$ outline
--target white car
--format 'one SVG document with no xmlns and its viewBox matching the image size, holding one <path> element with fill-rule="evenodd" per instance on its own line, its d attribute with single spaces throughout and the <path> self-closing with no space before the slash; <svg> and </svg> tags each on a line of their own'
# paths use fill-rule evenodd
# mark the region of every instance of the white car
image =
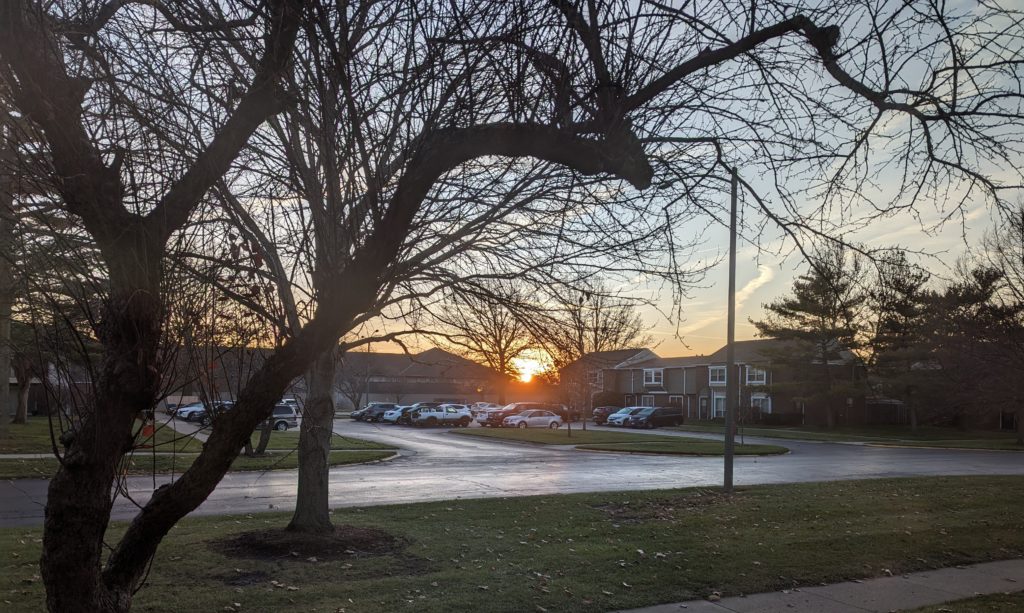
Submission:
<svg viewBox="0 0 1024 613">
<path fill-rule="evenodd" d="M 181 419 L 187 421 L 192 421 L 201 414 L 205 414 L 205 408 L 204 404 L 200 402 L 196 402 L 177 408 L 174 415 L 177 419 Z"/>
<path fill-rule="evenodd" d="M 382 417 L 381 420 L 388 423 L 394 424 L 402 422 L 407 422 L 408 420 L 402 420 L 403 415 L 415 408 L 414 406 L 397 406 L 393 409 L 385 412 Z"/>
<path fill-rule="evenodd" d="M 630 407 L 626 407 L 608 416 L 606 423 L 607 426 L 623 426 L 624 422 L 631 416 L 636 414 L 645 409 L 652 407 L 635 406 Z"/>
<path fill-rule="evenodd" d="M 503 427 L 516 427 L 521 428 L 538 427 L 554 429 L 559 428 L 562 424 L 560 417 L 554 413 L 550 411 L 534 409 L 535 410 L 526 410 L 521 413 L 507 417 L 503 421 Z"/>
<path fill-rule="evenodd" d="M 468 408 L 463 405 L 453 405 L 449 404 L 431 408 L 422 408 L 415 411 L 412 417 L 412 421 L 413 425 L 424 425 L 428 426 L 441 425 L 453 425 L 461 427 L 468 427 L 472 421 L 472 416 Z"/>
</svg>

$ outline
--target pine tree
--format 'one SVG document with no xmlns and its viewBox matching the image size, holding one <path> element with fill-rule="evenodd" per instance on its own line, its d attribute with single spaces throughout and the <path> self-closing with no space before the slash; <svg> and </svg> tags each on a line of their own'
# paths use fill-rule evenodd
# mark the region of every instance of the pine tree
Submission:
<svg viewBox="0 0 1024 613">
<path fill-rule="evenodd" d="M 929 303 L 933 301 L 925 287 L 931 277 L 928 273 L 911 265 L 903 251 L 895 251 L 892 256 L 879 264 L 877 278 L 868 295 L 868 305 L 872 314 L 873 328 L 869 344 L 872 375 L 883 394 L 903 401 L 909 410 L 912 431 L 916 431 L 922 407 L 920 390 L 933 388 L 929 383 L 935 376 L 935 369 L 931 368 L 930 352 L 922 336 L 927 319 Z"/>
<path fill-rule="evenodd" d="M 842 246 L 833 246 L 819 250 L 811 260 L 809 272 L 799 276 L 793 283 L 792 295 L 764 305 L 768 316 L 760 321 L 752 321 L 761 336 L 788 341 L 786 355 L 778 356 L 779 361 L 786 363 L 797 372 L 806 372 L 811 364 L 820 375 L 820 380 L 810 377 L 801 377 L 801 388 L 806 398 L 824 404 L 828 428 L 836 426 L 836 401 L 849 393 L 848 386 L 836 378 L 832 366 L 848 357 L 849 353 L 860 348 L 863 329 L 861 312 L 867 297 L 861 286 L 863 269 L 860 258 L 849 256 Z"/>
</svg>

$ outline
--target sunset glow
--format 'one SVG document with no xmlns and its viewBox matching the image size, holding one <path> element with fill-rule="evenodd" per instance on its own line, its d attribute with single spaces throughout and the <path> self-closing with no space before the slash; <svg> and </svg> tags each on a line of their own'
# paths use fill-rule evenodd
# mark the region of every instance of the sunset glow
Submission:
<svg viewBox="0 0 1024 613">
<path fill-rule="evenodd" d="M 531 381 L 535 375 L 539 374 L 545 370 L 545 365 L 541 360 L 530 357 L 522 357 L 513 359 L 513 364 L 518 373 L 518 377 L 520 381 L 526 383 Z"/>
</svg>

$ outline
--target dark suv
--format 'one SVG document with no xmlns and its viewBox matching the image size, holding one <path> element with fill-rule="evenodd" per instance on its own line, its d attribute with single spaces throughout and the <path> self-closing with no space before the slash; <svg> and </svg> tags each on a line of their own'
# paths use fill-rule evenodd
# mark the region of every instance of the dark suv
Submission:
<svg viewBox="0 0 1024 613">
<path fill-rule="evenodd" d="M 349 416 L 357 421 L 362 421 L 373 422 L 381 420 L 385 412 L 395 409 L 397 405 L 390 403 L 385 403 L 375 402 L 368 404 L 365 408 L 352 412 Z"/>
<path fill-rule="evenodd" d="M 677 426 L 683 423 L 682 409 L 679 407 L 650 407 L 642 410 L 626 419 L 623 425 L 635 428 L 655 428 L 661 426 Z"/>
<path fill-rule="evenodd" d="M 602 406 L 596 407 L 592 410 L 592 419 L 595 424 L 599 425 L 604 424 L 607 420 L 608 415 L 619 411 L 622 407 L 610 406 Z"/>
</svg>

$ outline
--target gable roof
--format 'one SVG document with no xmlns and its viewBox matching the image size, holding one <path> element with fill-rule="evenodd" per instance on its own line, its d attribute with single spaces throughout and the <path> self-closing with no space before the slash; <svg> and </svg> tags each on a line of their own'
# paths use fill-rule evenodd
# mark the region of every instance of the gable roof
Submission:
<svg viewBox="0 0 1024 613">
<path fill-rule="evenodd" d="M 360 374 L 367 373 L 371 376 L 380 377 L 409 377 L 463 379 L 486 379 L 498 376 L 495 372 L 485 366 L 438 348 L 433 348 L 416 354 L 396 353 L 372 353 L 353 351 L 345 354 L 339 364 L 340 369 Z"/>
<path fill-rule="evenodd" d="M 653 358 L 640 361 L 617 365 L 616 368 L 675 368 L 690 367 L 704 365 L 708 363 L 708 356 L 660 357 L 655 355 Z"/>
<path fill-rule="evenodd" d="M 626 349 L 605 351 L 587 353 L 575 361 L 565 366 L 562 370 L 574 370 L 580 368 L 590 368 L 599 369 L 612 368 L 635 359 L 647 359 L 651 357 L 658 357 L 653 352 L 645 348 L 630 348 Z"/>
</svg>

